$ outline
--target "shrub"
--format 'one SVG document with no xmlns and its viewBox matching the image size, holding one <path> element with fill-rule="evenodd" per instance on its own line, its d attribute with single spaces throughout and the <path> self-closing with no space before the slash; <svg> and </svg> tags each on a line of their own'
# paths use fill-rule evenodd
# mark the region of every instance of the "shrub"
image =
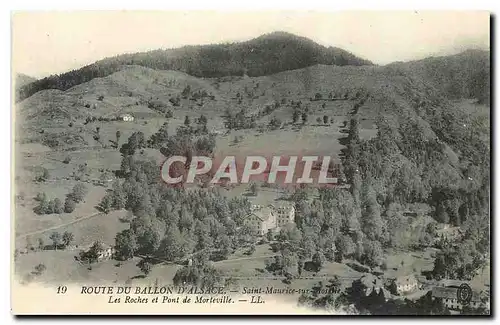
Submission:
<svg viewBox="0 0 500 325">
<path fill-rule="evenodd" d="M 72 191 L 68 196 L 69 197 L 74 201 L 77 203 L 81 202 L 83 200 L 87 193 L 87 188 L 83 183 L 79 183 L 75 185 Z"/>
<path fill-rule="evenodd" d="M 60 199 L 59 198 L 55 198 L 53 201 L 53 213 L 55 213 L 60 214 L 64 212 L 64 207 Z"/>
<path fill-rule="evenodd" d="M 76 204 L 74 200 L 72 198 L 68 197 L 67 197 L 65 201 L 64 208 L 64 212 L 69 213 L 73 212 L 76 206 Z"/>
<path fill-rule="evenodd" d="M 35 271 L 32 273 L 36 275 L 40 275 L 46 270 L 46 266 L 43 264 L 42 263 L 38 264 L 35 268 Z"/>
</svg>

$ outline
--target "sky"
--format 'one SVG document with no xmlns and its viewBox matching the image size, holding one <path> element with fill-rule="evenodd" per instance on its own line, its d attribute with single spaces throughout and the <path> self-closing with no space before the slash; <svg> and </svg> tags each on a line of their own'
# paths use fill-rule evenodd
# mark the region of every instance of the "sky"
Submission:
<svg viewBox="0 0 500 325">
<path fill-rule="evenodd" d="M 220 12 L 110 11 L 93 11 L 47 12 L 17 12 L 12 15 L 12 57 L 13 71 L 22 73 L 38 78 L 61 73 L 89 64 L 106 57 L 161 48 L 173 48 L 185 45 L 206 44 L 247 40 L 274 31 L 285 31 L 309 38 L 323 45 L 340 47 L 377 64 L 419 59 L 433 55 L 455 54 L 468 48 L 489 48 L 490 30 L 489 12 L 483 11 L 363 11 L 319 12 L 304 11 Z"/>
</svg>

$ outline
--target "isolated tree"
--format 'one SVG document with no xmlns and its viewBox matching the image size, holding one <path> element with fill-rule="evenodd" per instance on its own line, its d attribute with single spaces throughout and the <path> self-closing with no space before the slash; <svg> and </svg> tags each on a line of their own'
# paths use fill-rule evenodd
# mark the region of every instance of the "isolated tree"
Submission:
<svg viewBox="0 0 500 325">
<path fill-rule="evenodd" d="M 183 90 L 181 94 L 184 99 L 187 99 L 189 96 L 191 92 L 191 88 L 190 85 L 187 85 Z"/>
<path fill-rule="evenodd" d="M 107 214 L 110 212 L 113 206 L 113 200 L 109 192 L 103 198 L 99 204 L 98 206 L 101 211 Z"/>
<path fill-rule="evenodd" d="M 253 196 L 257 196 L 258 192 L 258 187 L 257 183 L 253 182 L 252 182 L 249 187 L 250 194 L 251 193 Z"/>
<path fill-rule="evenodd" d="M 69 195 L 69 197 L 75 201 L 77 203 L 81 202 L 85 197 L 88 191 L 87 187 L 82 183 L 79 183 L 74 186 L 72 191 Z"/>
<path fill-rule="evenodd" d="M 169 98 L 169 100 L 172 104 L 174 106 L 180 106 L 180 102 L 181 100 L 179 96 L 177 96 Z"/>
<path fill-rule="evenodd" d="M 329 117 L 326 115 L 324 115 L 323 118 L 323 122 L 324 124 L 328 124 Z"/>
<path fill-rule="evenodd" d="M 322 119 L 319 117 L 317 117 L 316 122 L 319 124 L 321 124 Z"/>
<path fill-rule="evenodd" d="M 44 250 L 45 248 L 44 240 L 42 238 L 38 238 L 38 249 L 40 250 Z"/>
<path fill-rule="evenodd" d="M 38 214 L 42 215 L 47 213 L 48 209 L 49 202 L 46 197 L 45 193 L 40 194 L 40 192 L 37 196 L 36 200 L 38 201 L 38 205 L 33 209 L 36 214 Z"/>
<path fill-rule="evenodd" d="M 67 213 L 72 213 L 76 207 L 76 203 L 75 202 L 72 198 L 68 197 L 67 197 L 65 201 L 64 208 L 64 212 Z"/>
<path fill-rule="evenodd" d="M 54 202 L 53 213 L 55 213 L 60 214 L 64 212 L 64 207 L 62 201 L 58 198 L 56 198 L 52 201 Z"/>
<path fill-rule="evenodd" d="M 50 178 L 50 174 L 48 170 L 45 168 L 43 166 L 39 174 L 36 179 L 36 181 L 40 182 L 44 182 Z"/>
<path fill-rule="evenodd" d="M 62 240 L 63 244 L 65 247 L 69 246 L 74 239 L 74 237 L 73 233 L 66 231 L 63 233 Z"/>
<path fill-rule="evenodd" d="M 119 142 L 121 135 L 121 134 L 120 130 L 117 130 L 116 133 L 116 147 L 118 147 Z"/>
<path fill-rule="evenodd" d="M 35 269 L 35 272 L 34 273 L 39 276 L 46 270 L 46 266 L 44 264 L 40 263 L 41 264 L 36 265 L 34 269 Z"/>
<path fill-rule="evenodd" d="M 255 253 L 256 248 L 254 244 L 251 244 L 247 251 L 246 250 L 245 255 L 251 255 Z"/>
<path fill-rule="evenodd" d="M 306 124 L 307 122 L 308 116 L 306 112 L 303 112 L 301 118 L 302 116 L 302 124 Z"/>
<path fill-rule="evenodd" d="M 206 117 L 202 114 L 198 120 L 198 124 L 202 126 L 206 126 L 208 121 Z"/>
<path fill-rule="evenodd" d="M 49 179 L 50 178 L 50 174 L 48 170 L 44 168 L 43 171 L 43 172 L 42 176 L 44 181 Z"/>
<path fill-rule="evenodd" d="M 184 124 L 185 126 L 189 126 L 190 124 L 190 120 L 189 116 L 186 115 L 185 117 Z"/>
<path fill-rule="evenodd" d="M 35 200 L 39 202 L 42 201 L 46 201 L 47 199 L 46 193 L 44 192 L 39 192 L 35 198 Z"/>
<path fill-rule="evenodd" d="M 49 238 L 51 239 L 53 244 L 54 250 L 57 250 L 61 243 L 61 237 L 60 233 L 56 232 L 53 232 L 50 236 Z"/>
<path fill-rule="evenodd" d="M 86 253 L 85 251 L 81 256 L 82 260 L 87 262 L 89 264 L 96 262 L 98 260 L 99 256 L 103 249 L 103 246 L 101 242 L 97 241 L 95 241 Z"/>
<path fill-rule="evenodd" d="M 298 110 L 296 109 L 294 109 L 293 112 L 292 119 L 292 123 L 295 124 L 298 120 L 300 116 L 300 114 Z"/>
<path fill-rule="evenodd" d="M 45 214 L 50 214 L 54 213 L 55 204 L 54 200 L 49 200 L 46 207 Z"/>
<path fill-rule="evenodd" d="M 124 260 L 129 259 L 133 257 L 138 248 L 136 238 L 134 233 L 129 229 L 123 231 L 118 233 L 115 238 L 115 246 L 116 254 L 117 258 Z"/>
<path fill-rule="evenodd" d="M 316 93 L 315 96 L 315 100 L 321 100 L 322 98 L 322 94 L 318 93 Z"/>
<path fill-rule="evenodd" d="M 149 262 L 143 259 L 138 264 L 138 266 L 141 270 L 146 276 L 151 272 L 152 268 L 152 264 Z"/>
</svg>

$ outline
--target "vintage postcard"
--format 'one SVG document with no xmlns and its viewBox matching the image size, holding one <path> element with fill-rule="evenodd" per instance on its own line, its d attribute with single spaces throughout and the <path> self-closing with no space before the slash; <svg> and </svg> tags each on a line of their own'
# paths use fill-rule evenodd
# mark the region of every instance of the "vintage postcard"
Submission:
<svg viewBox="0 0 500 325">
<path fill-rule="evenodd" d="M 236 314 L 259 315 L 329 314 L 338 315 L 491 315 L 490 258 L 490 109 L 490 12 L 479 11 L 208 12 L 125 11 L 56 12 L 12 12 L 12 193 L 12 313 L 17 315 L 70 314 L 138 314 L 147 315 Z"/>
</svg>

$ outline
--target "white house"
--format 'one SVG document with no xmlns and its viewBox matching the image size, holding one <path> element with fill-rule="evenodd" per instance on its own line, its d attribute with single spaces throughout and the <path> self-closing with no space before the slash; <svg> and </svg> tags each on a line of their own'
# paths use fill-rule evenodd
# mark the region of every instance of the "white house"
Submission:
<svg viewBox="0 0 500 325">
<path fill-rule="evenodd" d="M 415 276 L 413 275 L 410 275 L 406 276 L 399 276 L 394 280 L 393 287 L 394 291 L 398 294 L 404 294 L 409 293 L 418 289 L 418 282 Z"/>
<path fill-rule="evenodd" d="M 103 249 L 102 250 L 98 252 L 98 258 L 99 260 L 108 259 L 112 258 L 115 252 L 115 251 L 114 247 L 108 246 L 110 247 L 103 247 Z"/>
<path fill-rule="evenodd" d="M 120 116 L 120 117 L 123 121 L 128 122 L 134 121 L 134 117 L 130 114 L 124 114 Z"/>
<path fill-rule="evenodd" d="M 276 231 L 289 223 L 293 223 L 295 218 L 295 208 L 292 206 L 280 206 L 276 207 L 271 204 L 267 206 L 257 205 L 251 205 L 251 213 L 247 217 L 246 221 L 255 231 L 261 235 L 266 234 L 270 230 Z"/>
</svg>

